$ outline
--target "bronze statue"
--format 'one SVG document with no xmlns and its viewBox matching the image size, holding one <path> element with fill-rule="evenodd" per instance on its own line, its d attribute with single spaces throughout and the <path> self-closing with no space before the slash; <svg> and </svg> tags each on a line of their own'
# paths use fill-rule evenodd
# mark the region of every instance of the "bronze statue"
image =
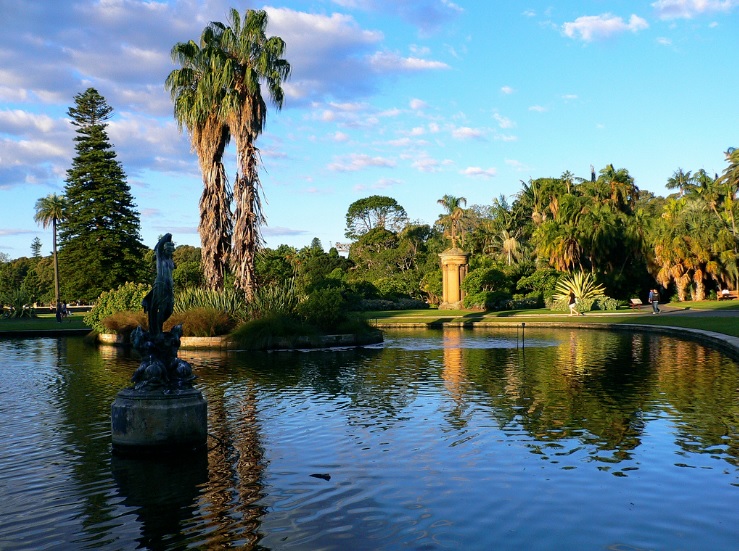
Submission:
<svg viewBox="0 0 739 551">
<path fill-rule="evenodd" d="M 182 325 L 177 325 L 167 332 L 163 332 L 163 325 L 172 314 L 174 309 L 174 287 L 172 275 L 174 264 L 172 257 L 174 246 L 171 233 L 167 233 L 160 239 L 155 247 L 157 274 L 152 289 L 142 300 L 143 311 L 148 314 L 148 332 L 139 327 L 132 332 L 131 341 L 134 347 L 144 358 L 132 378 L 135 390 L 161 388 L 166 392 L 176 389 L 190 388 L 195 377 L 189 364 L 176 356 L 182 335 Z"/>
<path fill-rule="evenodd" d="M 149 333 L 153 336 L 162 333 L 164 323 L 172 314 L 174 307 L 174 294 L 172 273 L 174 269 L 174 263 L 172 259 L 172 254 L 175 248 L 173 243 L 171 234 L 167 232 L 158 242 L 154 249 L 155 253 L 157 274 L 151 291 L 142 299 L 143 312 L 148 313 Z"/>
</svg>

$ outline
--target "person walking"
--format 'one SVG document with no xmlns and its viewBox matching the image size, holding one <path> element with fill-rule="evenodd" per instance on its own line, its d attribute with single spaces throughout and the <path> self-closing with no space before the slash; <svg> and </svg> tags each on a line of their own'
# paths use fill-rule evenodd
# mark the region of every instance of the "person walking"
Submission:
<svg viewBox="0 0 739 551">
<path fill-rule="evenodd" d="M 650 290 L 649 295 L 649 301 L 652 305 L 653 310 L 652 314 L 656 314 L 661 312 L 661 309 L 659 309 L 659 293 L 656 287 Z"/>
<path fill-rule="evenodd" d="M 577 300 L 573 291 L 570 291 L 568 298 L 568 304 L 570 315 L 569 313 L 570 316 L 577 315 L 579 314 L 576 310 Z"/>
</svg>

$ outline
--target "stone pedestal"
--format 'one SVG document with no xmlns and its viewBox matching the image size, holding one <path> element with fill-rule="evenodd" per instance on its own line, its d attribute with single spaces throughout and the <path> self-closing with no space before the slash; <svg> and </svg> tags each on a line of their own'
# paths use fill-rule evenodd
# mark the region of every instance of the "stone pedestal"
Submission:
<svg viewBox="0 0 739 551">
<path fill-rule="evenodd" d="M 159 390 L 138 390 L 128 388 L 119 392 L 111 408 L 112 443 L 114 452 L 127 455 L 137 455 L 156 454 L 189 451 L 205 448 L 207 437 L 207 404 L 200 391 L 193 388 L 165 391 Z"/>
<path fill-rule="evenodd" d="M 461 284 L 467 274 L 469 254 L 455 247 L 453 247 L 440 254 L 443 279 L 443 289 L 442 302 L 439 309 L 459 309 L 463 307 L 464 292 L 461 288 Z"/>
</svg>

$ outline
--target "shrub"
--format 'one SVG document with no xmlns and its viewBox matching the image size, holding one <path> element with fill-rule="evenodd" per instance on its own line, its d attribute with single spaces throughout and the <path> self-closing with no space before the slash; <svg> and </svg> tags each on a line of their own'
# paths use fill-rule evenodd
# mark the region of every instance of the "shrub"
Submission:
<svg viewBox="0 0 739 551">
<path fill-rule="evenodd" d="M 244 296 L 242 292 L 232 287 L 226 287 L 222 290 L 215 290 L 199 288 L 187 288 L 177 293 L 175 297 L 174 313 L 180 313 L 194 309 L 202 308 L 218 310 L 227 314 L 234 319 L 246 319 L 247 313 L 247 304 Z"/>
<path fill-rule="evenodd" d="M 316 326 L 324 330 L 330 330 L 346 320 L 347 316 L 347 306 L 342 296 L 341 292 L 337 289 L 322 289 L 311 294 L 298 306 L 297 310 L 300 316 L 308 323 Z"/>
<path fill-rule="evenodd" d="M 277 343 L 281 343 L 286 339 L 296 339 L 301 336 L 314 335 L 318 333 L 314 327 L 307 326 L 299 320 L 291 316 L 279 315 L 266 315 L 266 316 L 248 321 L 238 327 L 231 335 L 231 339 L 240 348 L 251 350 L 264 350 L 275 348 Z"/>
<path fill-rule="evenodd" d="M 610 297 L 604 296 L 596 299 L 593 305 L 593 310 L 612 311 L 617 310 L 620 304 L 618 300 Z"/>
<path fill-rule="evenodd" d="M 136 327 L 141 326 L 146 329 L 148 326 L 148 319 L 143 310 L 136 311 L 124 310 L 115 313 L 100 321 L 105 330 L 104 333 L 112 333 L 116 334 L 129 335 Z"/>
<path fill-rule="evenodd" d="M 183 336 L 190 337 L 209 337 L 225 335 L 229 333 L 236 325 L 235 319 L 227 313 L 214 308 L 198 307 L 182 312 L 178 312 L 172 315 L 167 321 L 164 326 L 164 331 L 169 331 L 176 325 L 182 325 L 183 331 Z"/>
<path fill-rule="evenodd" d="M 512 306 L 512 295 L 505 291 L 482 291 L 474 294 L 465 296 L 464 301 L 465 308 L 486 310 L 491 311 L 496 311 L 510 309 Z"/>
<path fill-rule="evenodd" d="M 251 301 L 247 304 L 244 319 L 248 320 L 259 319 L 267 316 L 274 315 L 295 316 L 300 300 L 293 279 L 280 283 L 274 284 L 257 288 Z"/>
<path fill-rule="evenodd" d="M 576 311 L 581 312 L 590 311 L 594 303 L 598 299 L 605 298 L 603 293 L 604 289 L 602 285 L 597 285 L 593 276 L 591 273 L 577 272 L 571 275 L 567 275 L 559 279 L 556 285 L 556 289 L 557 293 L 552 296 L 552 310 L 568 310 L 569 295 L 572 291 L 577 300 Z"/>
<path fill-rule="evenodd" d="M 5 293 L 0 299 L 0 313 L 3 313 L 3 317 L 18 318 L 27 317 L 32 318 L 36 318 L 36 313 L 30 304 L 32 303 L 32 299 L 31 295 L 21 288 L 21 289 L 12 290 Z M 3 303 L 9 306 L 8 312 L 4 312 L 1 307 Z"/>
<path fill-rule="evenodd" d="M 141 302 L 147 293 L 151 290 L 151 286 L 144 284 L 136 284 L 131 282 L 127 282 L 119 287 L 115 290 L 104 292 L 98 297 L 93 308 L 84 316 L 84 322 L 94 330 L 103 333 L 107 331 L 102 322 L 106 318 L 118 312 L 125 311 L 136 311 L 142 309 Z"/>
</svg>

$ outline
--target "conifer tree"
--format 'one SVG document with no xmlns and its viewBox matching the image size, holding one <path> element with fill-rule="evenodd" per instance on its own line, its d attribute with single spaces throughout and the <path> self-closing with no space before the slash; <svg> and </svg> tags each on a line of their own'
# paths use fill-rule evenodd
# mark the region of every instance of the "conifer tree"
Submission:
<svg viewBox="0 0 739 551">
<path fill-rule="evenodd" d="M 80 299 L 88 301 L 95 300 L 101 292 L 115 288 L 128 281 L 137 281 L 145 268 L 143 259 L 147 249 L 141 241 L 139 214 L 135 207 L 126 176 L 107 135 L 106 128 L 113 109 L 94 88 L 88 88 L 85 92 L 75 95 L 75 107 L 69 108 L 68 113 L 76 130 L 75 144 L 76 155 L 67 173 L 65 193 L 68 203 L 65 222 L 60 228 L 60 268 L 63 275 L 65 297 L 69 300 Z"/>
</svg>

